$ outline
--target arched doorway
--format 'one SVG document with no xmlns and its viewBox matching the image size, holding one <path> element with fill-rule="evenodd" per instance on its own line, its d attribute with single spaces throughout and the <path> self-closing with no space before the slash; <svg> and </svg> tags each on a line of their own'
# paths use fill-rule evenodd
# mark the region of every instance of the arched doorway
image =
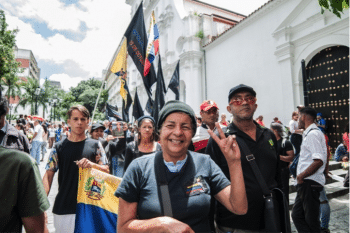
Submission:
<svg viewBox="0 0 350 233">
<path fill-rule="evenodd" d="M 337 147 L 342 141 L 342 135 L 346 125 L 349 121 L 349 47 L 343 46 L 333 46 L 322 50 L 313 57 L 306 66 L 306 80 L 304 80 L 304 93 L 307 93 L 307 98 L 305 98 L 305 105 L 315 108 L 318 113 L 320 112 L 326 120 L 328 128 L 327 131 L 332 152 L 334 152 Z"/>
</svg>

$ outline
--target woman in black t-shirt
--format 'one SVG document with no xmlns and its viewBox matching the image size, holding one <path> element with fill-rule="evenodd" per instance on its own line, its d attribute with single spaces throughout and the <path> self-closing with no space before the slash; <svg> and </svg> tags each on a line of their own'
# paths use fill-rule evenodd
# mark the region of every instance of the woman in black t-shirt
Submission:
<svg viewBox="0 0 350 233">
<path fill-rule="evenodd" d="M 271 123 L 271 129 L 275 135 L 277 140 L 277 152 L 280 156 L 281 179 L 282 183 L 282 189 L 289 203 L 289 180 L 290 174 L 289 167 L 289 163 L 293 161 L 294 157 L 294 152 L 292 143 L 288 140 L 289 139 L 284 138 L 284 134 L 283 125 L 279 123 L 273 122 L 275 123 Z"/>
<path fill-rule="evenodd" d="M 128 143 L 125 152 L 125 156 L 124 173 L 128 167 L 133 160 L 144 155 L 150 154 L 156 151 L 160 151 L 162 146 L 157 142 L 158 138 L 155 128 L 155 120 L 150 116 L 143 116 L 138 119 L 137 138 L 135 141 Z"/>
</svg>

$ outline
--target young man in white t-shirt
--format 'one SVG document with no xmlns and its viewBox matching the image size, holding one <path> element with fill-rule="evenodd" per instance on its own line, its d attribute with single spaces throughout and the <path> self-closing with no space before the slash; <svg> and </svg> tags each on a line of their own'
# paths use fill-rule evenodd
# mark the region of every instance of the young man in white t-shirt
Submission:
<svg viewBox="0 0 350 233">
<path fill-rule="evenodd" d="M 31 141 L 32 147 L 30 152 L 32 157 L 35 159 L 38 165 L 40 164 L 41 145 L 41 144 L 43 141 L 42 135 L 43 131 L 43 129 L 41 125 L 39 124 L 39 120 L 35 120 L 34 125 L 34 133 L 33 137 Z"/>
</svg>

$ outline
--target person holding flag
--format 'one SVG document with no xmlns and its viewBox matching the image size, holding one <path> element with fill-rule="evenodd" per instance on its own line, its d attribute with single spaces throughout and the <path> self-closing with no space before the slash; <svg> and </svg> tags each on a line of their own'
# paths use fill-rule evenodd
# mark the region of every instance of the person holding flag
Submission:
<svg viewBox="0 0 350 233">
<path fill-rule="evenodd" d="M 50 154 L 46 168 L 46 172 L 43 178 L 44 187 L 47 195 L 49 194 L 54 175 L 59 170 L 59 174 L 58 183 L 59 187 L 53 208 L 54 224 L 57 233 L 73 232 L 75 225 L 75 217 L 77 202 L 77 196 L 79 172 L 79 167 L 86 168 L 95 168 L 105 172 L 109 172 L 107 167 L 96 163 L 96 157 L 101 154 L 102 163 L 107 164 L 106 157 L 103 147 L 100 142 L 86 137 L 85 131 L 88 127 L 90 115 L 88 110 L 84 106 L 78 105 L 70 108 L 67 114 L 68 118 L 67 122 L 71 128 L 71 133 L 68 138 L 57 143 L 55 145 Z"/>
</svg>

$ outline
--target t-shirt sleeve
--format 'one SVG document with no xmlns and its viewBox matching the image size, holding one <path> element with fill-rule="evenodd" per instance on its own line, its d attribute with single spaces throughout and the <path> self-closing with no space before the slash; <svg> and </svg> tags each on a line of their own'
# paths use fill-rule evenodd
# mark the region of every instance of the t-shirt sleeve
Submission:
<svg viewBox="0 0 350 233">
<path fill-rule="evenodd" d="M 133 160 L 135 161 L 132 161 L 123 177 L 121 184 L 120 184 L 115 193 L 115 196 L 119 197 L 126 201 L 130 203 L 137 202 L 139 201 L 140 186 L 141 180 L 140 182 L 141 176 L 141 170 L 139 166 L 137 161 Z"/>
<path fill-rule="evenodd" d="M 215 195 L 225 188 L 230 185 L 230 182 L 223 173 L 221 169 L 219 167 L 213 160 L 209 158 L 209 163 L 211 171 L 210 174 L 211 174 L 210 179 L 210 183 L 211 191 L 212 195 Z"/>
<path fill-rule="evenodd" d="M 285 145 L 285 151 L 289 151 L 294 150 L 292 143 L 288 140 L 286 140 Z"/>
<path fill-rule="evenodd" d="M 27 217 L 36 216 L 41 214 L 49 208 L 49 202 L 47 198 L 41 178 L 41 176 L 38 167 L 34 160 L 29 164 L 27 163 L 23 164 L 20 175 L 19 180 L 20 181 L 18 193 L 18 209 L 20 217 Z"/>
<path fill-rule="evenodd" d="M 47 170 L 55 172 L 58 170 L 58 156 L 56 147 L 54 147 L 51 151 L 50 155 L 49 156 L 48 161 L 45 168 Z"/>
</svg>

